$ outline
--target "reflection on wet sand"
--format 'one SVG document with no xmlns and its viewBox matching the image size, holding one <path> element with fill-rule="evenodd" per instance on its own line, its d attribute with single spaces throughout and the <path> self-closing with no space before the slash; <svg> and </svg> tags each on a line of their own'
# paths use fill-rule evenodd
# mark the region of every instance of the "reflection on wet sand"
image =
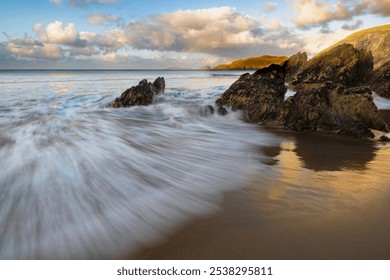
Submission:
<svg viewBox="0 0 390 280">
<path fill-rule="evenodd" d="M 390 220 L 387 215 L 390 211 L 390 190 L 386 170 L 386 158 L 390 158 L 390 147 L 333 135 L 310 135 L 281 132 L 277 133 L 283 139 L 280 145 L 262 150 L 269 158 L 269 170 L 258 175 L 245 190 L 227 194 L 225 200 L 223 210 L 217 215 L 198 220 L 173 236 L 168 241 L 157 246 L 143 250 L 130 258 L 151 259 L 377 259 L 390 259 Z"/>
</svg>

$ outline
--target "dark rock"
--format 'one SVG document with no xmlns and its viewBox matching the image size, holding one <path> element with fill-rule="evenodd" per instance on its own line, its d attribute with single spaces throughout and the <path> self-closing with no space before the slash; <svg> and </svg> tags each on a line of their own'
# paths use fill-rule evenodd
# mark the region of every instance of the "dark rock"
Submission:
<svg viewBox="0 0 390 280">
<path fill-rule="evenodd" d="M 370 51 L 355 49 L 351 44 L 342 44 L 320 55 L 313 58 L 303 65 L 298 72 L 294 76 L 291 83 L 297 90 L 311 83 L 323 83 L 327 81 L 331 81 L 335 84 L 341 84 L 350 87 L 361 85 L 363 85 L 369 80 L 371 72 L 373 68 L 373 57 Z"/>
<path fill-rule="evenodd" d="M 364 87 L 348 89 L 340 84 L 336 86 L 330 82 L 325 84 L 317 84 L 310 89 L 306 88 L 297 92 L 296 94 L 285 101 L 284 108 L 280 116 L 280 119 L 284 126 L 292 130 L 299 131 L 307 130 L 312 131 L 320 130 L 335 131 L 341 134 L 354 136 L 359 138 L 366 137 L 374 137 L 370 129 L 374 129 L 388 132 L 388 128 L 373 101 L 370 89 Z"/>
<path fill-rule="evenodd" d="M 120 97 L 116 98 L 115 101 L 108 107 L 118 108 L 122 107 L 137 106 L 144 105 L 142 106 L 150 105 L 153 101 L 153 97 L 154 95 L 164 91 L 165 87 L 165 82 L 164 78 L 158 77 L 153 84 L 149 82 L 145 79 L 139 82 L 139 84 L 128 89 L 122 93 Z"/>
<path fill-rule="evenodd" d="M 299 52 L 289 57 L 289 58 L 284 64 L 284 65 L 286 69 L 286 82 L 290 82 L 291 79 L 298 71 L 307 61 L 308 57 L 306 52 Z"/>
<path fill-rule="evenodd" d="M 200 108 L 200 115 L 206 117 L 210 115 L 214 114 L 215 110 L 212 105 L 207 105 Z"/>
<path fill-rule="evenodd" d="M 390 142 L 390 138 L 384 135 L 382 135 L 379 139 L 379 141 L 384 142 Z"/>
<path fill-rule="evenodd" d="M 228 110 L 227 112 L 226 108 L 222 107 L 218 107 L 217 112 L 218 114 L 223 116 L 228 114 Z"/>
<path fill-rule="evenodd" d="M 384 64 L 379 68 L 373 72 L 370 84 L 371 89 L 376 92 L 379 96 L 390 98 L 390 61 L 388 61 L 388 62 Z"/>
<path fill-rule="evenodd" d="M 153 91 L 156 93 L 154 94 L 164 93 L 165 89 L 165 79 L 162 77 L 158 77 L 153 83 Z"/>
<path fill-rule="evenodd" d="M 218 107 L 227 106 L 231 106 L 233 110 L 242 110 L 246 112 L 246 117 L 249 122 L 258 123 L 264 122 L 270 120 L 275 120 L 278 116 L 283 107 L 284 97 L 287 89 L 285 85 L 285 68 L 279 65 L 272 64 L 271 66 L 258 70 L 254 73 L 252 75 L 248 73 L 241 75 L 239 79 L 231 85 L 229 89 L 225 92 L 216 100 L 216 104 Z"/>
</svg>

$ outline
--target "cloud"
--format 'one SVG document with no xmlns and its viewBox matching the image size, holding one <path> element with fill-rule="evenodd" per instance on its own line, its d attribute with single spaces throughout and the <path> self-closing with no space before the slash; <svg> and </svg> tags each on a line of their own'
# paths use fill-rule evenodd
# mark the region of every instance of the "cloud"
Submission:
<svg viewBox="0 0 390 280">
<path fill-rule="evenodd" d="M 262 47 L 266 47 L 274 42 L 265 40 L 264 34 L 259 33 L 260 22 L 241 13 L 236 12 L 234 8 L 228 7 L 215 8 L 195 10 L 181 10 L 171 13 L 166 13 L 133 22 L 127 27 L 126 32 L 128 39 L 130 45 L 138 49 L 161 50 L 167 50 L 189 52 L 197 52 L 210 53 L 218 55 L 227 55 L 228 53 L 238 55 L 239 52 L 251 48 L 257 48 L 257 54 L 262 53 Z M 278 46 L 274 45 L 274 52 L 278 51 Z"/>
<path fill-rule="evenodd" d="M 342 25 L 342 29 L 347 30 L 355 30 L 362 26 L 363 22 L 362 20 L 356 20 L 355 22 L 347 23 L 346 23 Z"/>
<path fill-rule="evenodd" d="M 277 4 L 279 3 L 270 2 L 268 2 L 264 4 L 263 7 L 263 11 L 267 13 L 277 9 L 279 5 Z"/>
<path fill-rule="evenodd" d="M 337 21 L 350 20 L 357 16 L 368 14 L 376 14 L 385 17 L 390 16 L 390 4 L 389 0 L 339 0 L 335 2 L 316 0 L 296 0 L 292 1 L 295 12 L 295 17 L 294 21 L 297 27 L 305 29 L 325 25 L 333 21 Z M 345 28 L 349 28 L 349 25 L 345 23 Z"/>
<path fill-rule="evenodd" d="M 3 43 L 3 57 L 10 55 L 18 58 L 45 59 L 62 61 L 73 59 L 99 58 L 107 62 L 113 63 L 135 52 L 149 53 L 174 53 L 170 59 L 166 60 L 173 64 L 175 60 L 188 63 L 189 59 L 184 59 L 181 54 L 188 54 L 192 57 L 198 57 L 194 61 L 200 62 L 202 57 L 208 57 L 210 61 L 220 61 L 248 56 L 258 56 L 263 54 L 278 55 L 289 55 L 304 47 L 300 37 L 282 25 L 275 19 L 271 21 L 269 26 L 230 7 L 215 8 L 196 10 L 183 10 L 151 16 L 131 22 L 127 25 L 121 24 L 116 28 L 107 30 L 100 33 L 90 32 L 78 32 L 75 24 L 58 21 L 47 24 L 37 23 L 32 26 L 35 36 L 26 36 L 22 38 L 7 37 L 8 41 Z M 103 24 L 108 21 L 117 19 L 105 14 L 95 14 L 95 23 Z"/>
<path fill-rule="evenodd" d="M 65 25 L 60 21 L 55 21 L 55 22 L 48 24 L 46 28 L 43 31 L 43 27 L 40 23 L 33 25 L 33 29 L 37 31 L 42 41 L 49 43 L 60 44 L 78 47 L 85 47 L 87 43 L 86 40 L 81 39 L 79 34 L 76 29 L 75 23 L 70 23 Z"/>
<path fill-rule="evenodd" d="M 115 23 L 118 24 L 124 21 L 123 18 L 104 13 L 97 13 L 89 15 L 87 19 L 90 24 L 95 25 L 106 25 Z"/>
<path fill-rule="evenodd" d="M 271 21 L 270 26 L 271 30 L 279 30 L 283 28 L 279 21 L 275 18 L 274 17 Z"/>
<path fill-rule="evenodd" d="M 363 5 L 367 5 L 366 6 L 369 11 L 370 12 L 374 14 L 378 14 L 385 17 L 390 16 L 390 4 L 389 0 L 365 0 Z"/>
<path fill-rule="evenodd" d="M 294 4 L 294 9 L 297 13 L 297 16 L 295 18 L 295 23 L 297 26 L 302 28 L 322 25 L 334 20 L 341 20 L 351 18 L 353 11 L 351 11 L 351 7 L 345 5 L 341 2 L 338 2 L 331 4 L 324 3 L 317 0 L 297 0 Z"/>
<path fill-rule="evenodd" d="M 18 55 L 24 57 L 34 58 L 57 59 L 62 58 L 63 56 L 62 52 L 59 46 L 55 44 L 44 44 L 38 41 L 31 37 L 26 36 L 22 39 L 14 38 L 9 38 L 7 45 L 6 43 L 6 48 L 10 53 L 14 55 Z"/>
</svg>

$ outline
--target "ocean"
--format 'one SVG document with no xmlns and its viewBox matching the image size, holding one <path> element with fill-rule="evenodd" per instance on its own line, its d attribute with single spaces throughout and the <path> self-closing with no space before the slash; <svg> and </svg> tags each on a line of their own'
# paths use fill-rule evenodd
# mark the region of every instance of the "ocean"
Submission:
<svg viewBox="0 0 390 280">
<path fill-rule="evenodd" d="M 259 188 L 253 195 L 260 207 L 264 207 L 266 199 L 275 202 L 278 210 L 268 217 L 276 218 L 278 213 L 285 218 L 313 217 L 331 211 L 342 211 L 389 193 L 390 145 L 340 136 L 288 132 L 277 128 L 270 128 L 246 123 L 241 113 L 231 111 L 225 116 L 210 113 L 207 109 L 244 71 L 157 71 L 136 70 L 122 71 L 52 70 L 42 71 L 0 70 L 0 259 L 117 259 L 162 240 L 176 230 L 198 217 L 206 216 L 221 210 L 221 203 L 225 194 L 243 190 L 256 180 Z M 114 109 L 106 106 L 127 89 L 145 78 L 152 82 L 161 75 L 166 81 L 166 93 L 156 96 L 153 105 Z M 390 100 L 374 97 L 380 109 L 390 109 Z"/>
</svg>

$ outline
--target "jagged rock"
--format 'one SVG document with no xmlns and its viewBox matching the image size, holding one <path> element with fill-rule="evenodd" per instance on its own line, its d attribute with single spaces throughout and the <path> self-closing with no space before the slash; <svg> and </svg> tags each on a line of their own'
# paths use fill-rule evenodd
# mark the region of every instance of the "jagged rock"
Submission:
<svg viewBox="0 0 390 280">
<path fill-rule="evenodd" d="M 285 68 L 279 65 L 274 64 L 266 68 L 260 69 L 251 75 L 248 73 L 241 75 L 239 79 L 231 85 L 229 89 L 222 94 L 220 98 L 216 100 L 216 104 L 218 107 L 227 106 L 231 106 L 233 110 L 245 110 L 248 121 L 255 123 L 264 122 L 268 120 L 275 120 L 283 107 L 284 97 L 287 89 L 285 85 Z"/>
<path fill-rule="evenodd" d="M 154 94 L 164 93 L 165 89 L 165 79 L 162 77 L 158 77 L 153 83 L 153 91 L 156 93 Z"/>
<path fill-rule="evenodd" d="M 336 131 L 341 134 L 354 136 L 360 138 L 374 136 L 370 129 L 374 129 L 386 132 L 388 132 L 388 128 L 373 101 L 370 89 L 366 87 L 348 89 L 342 85 L 338 85 L 328 82 L 329 83 L 313 85 L 312 88 L 298 91 L 294 96 L 288 98 L 285 103 L 280 119 L 284 126 L 292 130 L 299 131 L 309 130 L 314 131 L 319 130 Z"/>
<path fill-rule="evenodd" d="M 199 112 L 201 116 L 206 117 L 210 115 L 214 114 L 215 109 L 210 105 L 205 105 L 207 106 L 202 106 L 201 105 L 200 110 Z"/>
<path fill-rule="evenodd" d="M 299 52 L 288 58 L 284 65 L 286 69 L 286 82 L 290 82 L 291 79 L 298 71 L 307 61 L 308 57 L 306 52 Z"/>
<path fill-rule="evenodd" d="M 370 51 L 355 49 L 351 44 L 342 44 L 320 55 L 313 58 L 303 65 L 298 72 L 292 79 L 292 85 L 297 89 L 304 87 L 308 84 L 313 83 L 323 83 L 327 81 L 330 81 L 336 84 L 341 84 L 350 87 L 361 85 L 363 85 L 365 81 L 368 81 L 373 67 L 373 58 Z"/>
<path fill-rule="evenodd" d="M 370 88 L 374 91 L 379 95 L 385 97 L 390 98 L 390 61 L 388 61 L 388 62 L 384 64 L 379 68 L 373 72 L 372 77 L 370 83 Z"/>
<path fill-rule="evenodd" d="M 218 114 L 223 116 L 228 114 L 228 110 L 227 112 L 226 108 L 222 107 L 218 107 L 217 112 Z"/>
<path fill-rule="evenodd" d="M 140 81 L 138 85 L 130 88 L 123 92 L 120 97 L 116 98 L 114 102 L 108 106 L 110 107 L 117 108 L 123 107 L 136 106 L 144 105 L 142 106 L 150 105 L 153 101 L 153 96 L 161 92 L 164 92 L 165 86 L 165 82 L 164 78 L 158 77 L 153 84 L 149 82 L 145 79 Z"/>
<path fill-rule="evenodd" d="M 386 25 L 375 26 L 370 28 L 357 31 L 353 33 L 347 37 L 321 52 L 325 52 L 333 48 L 338 45 L 345 43 L 351 44 L 357 49 L 363 49 L 371 51 L 374 59 L 374 70 L 378 69 L 384 64 L 390 60 L 390 24 L 384 24 Z"/>
<path fill-rule="evenodd" d="M 379 139 L 379 141 L 384 142 L 390 142 L 390 138 L 384 135 L 382 135 Z"/>
</svg>

